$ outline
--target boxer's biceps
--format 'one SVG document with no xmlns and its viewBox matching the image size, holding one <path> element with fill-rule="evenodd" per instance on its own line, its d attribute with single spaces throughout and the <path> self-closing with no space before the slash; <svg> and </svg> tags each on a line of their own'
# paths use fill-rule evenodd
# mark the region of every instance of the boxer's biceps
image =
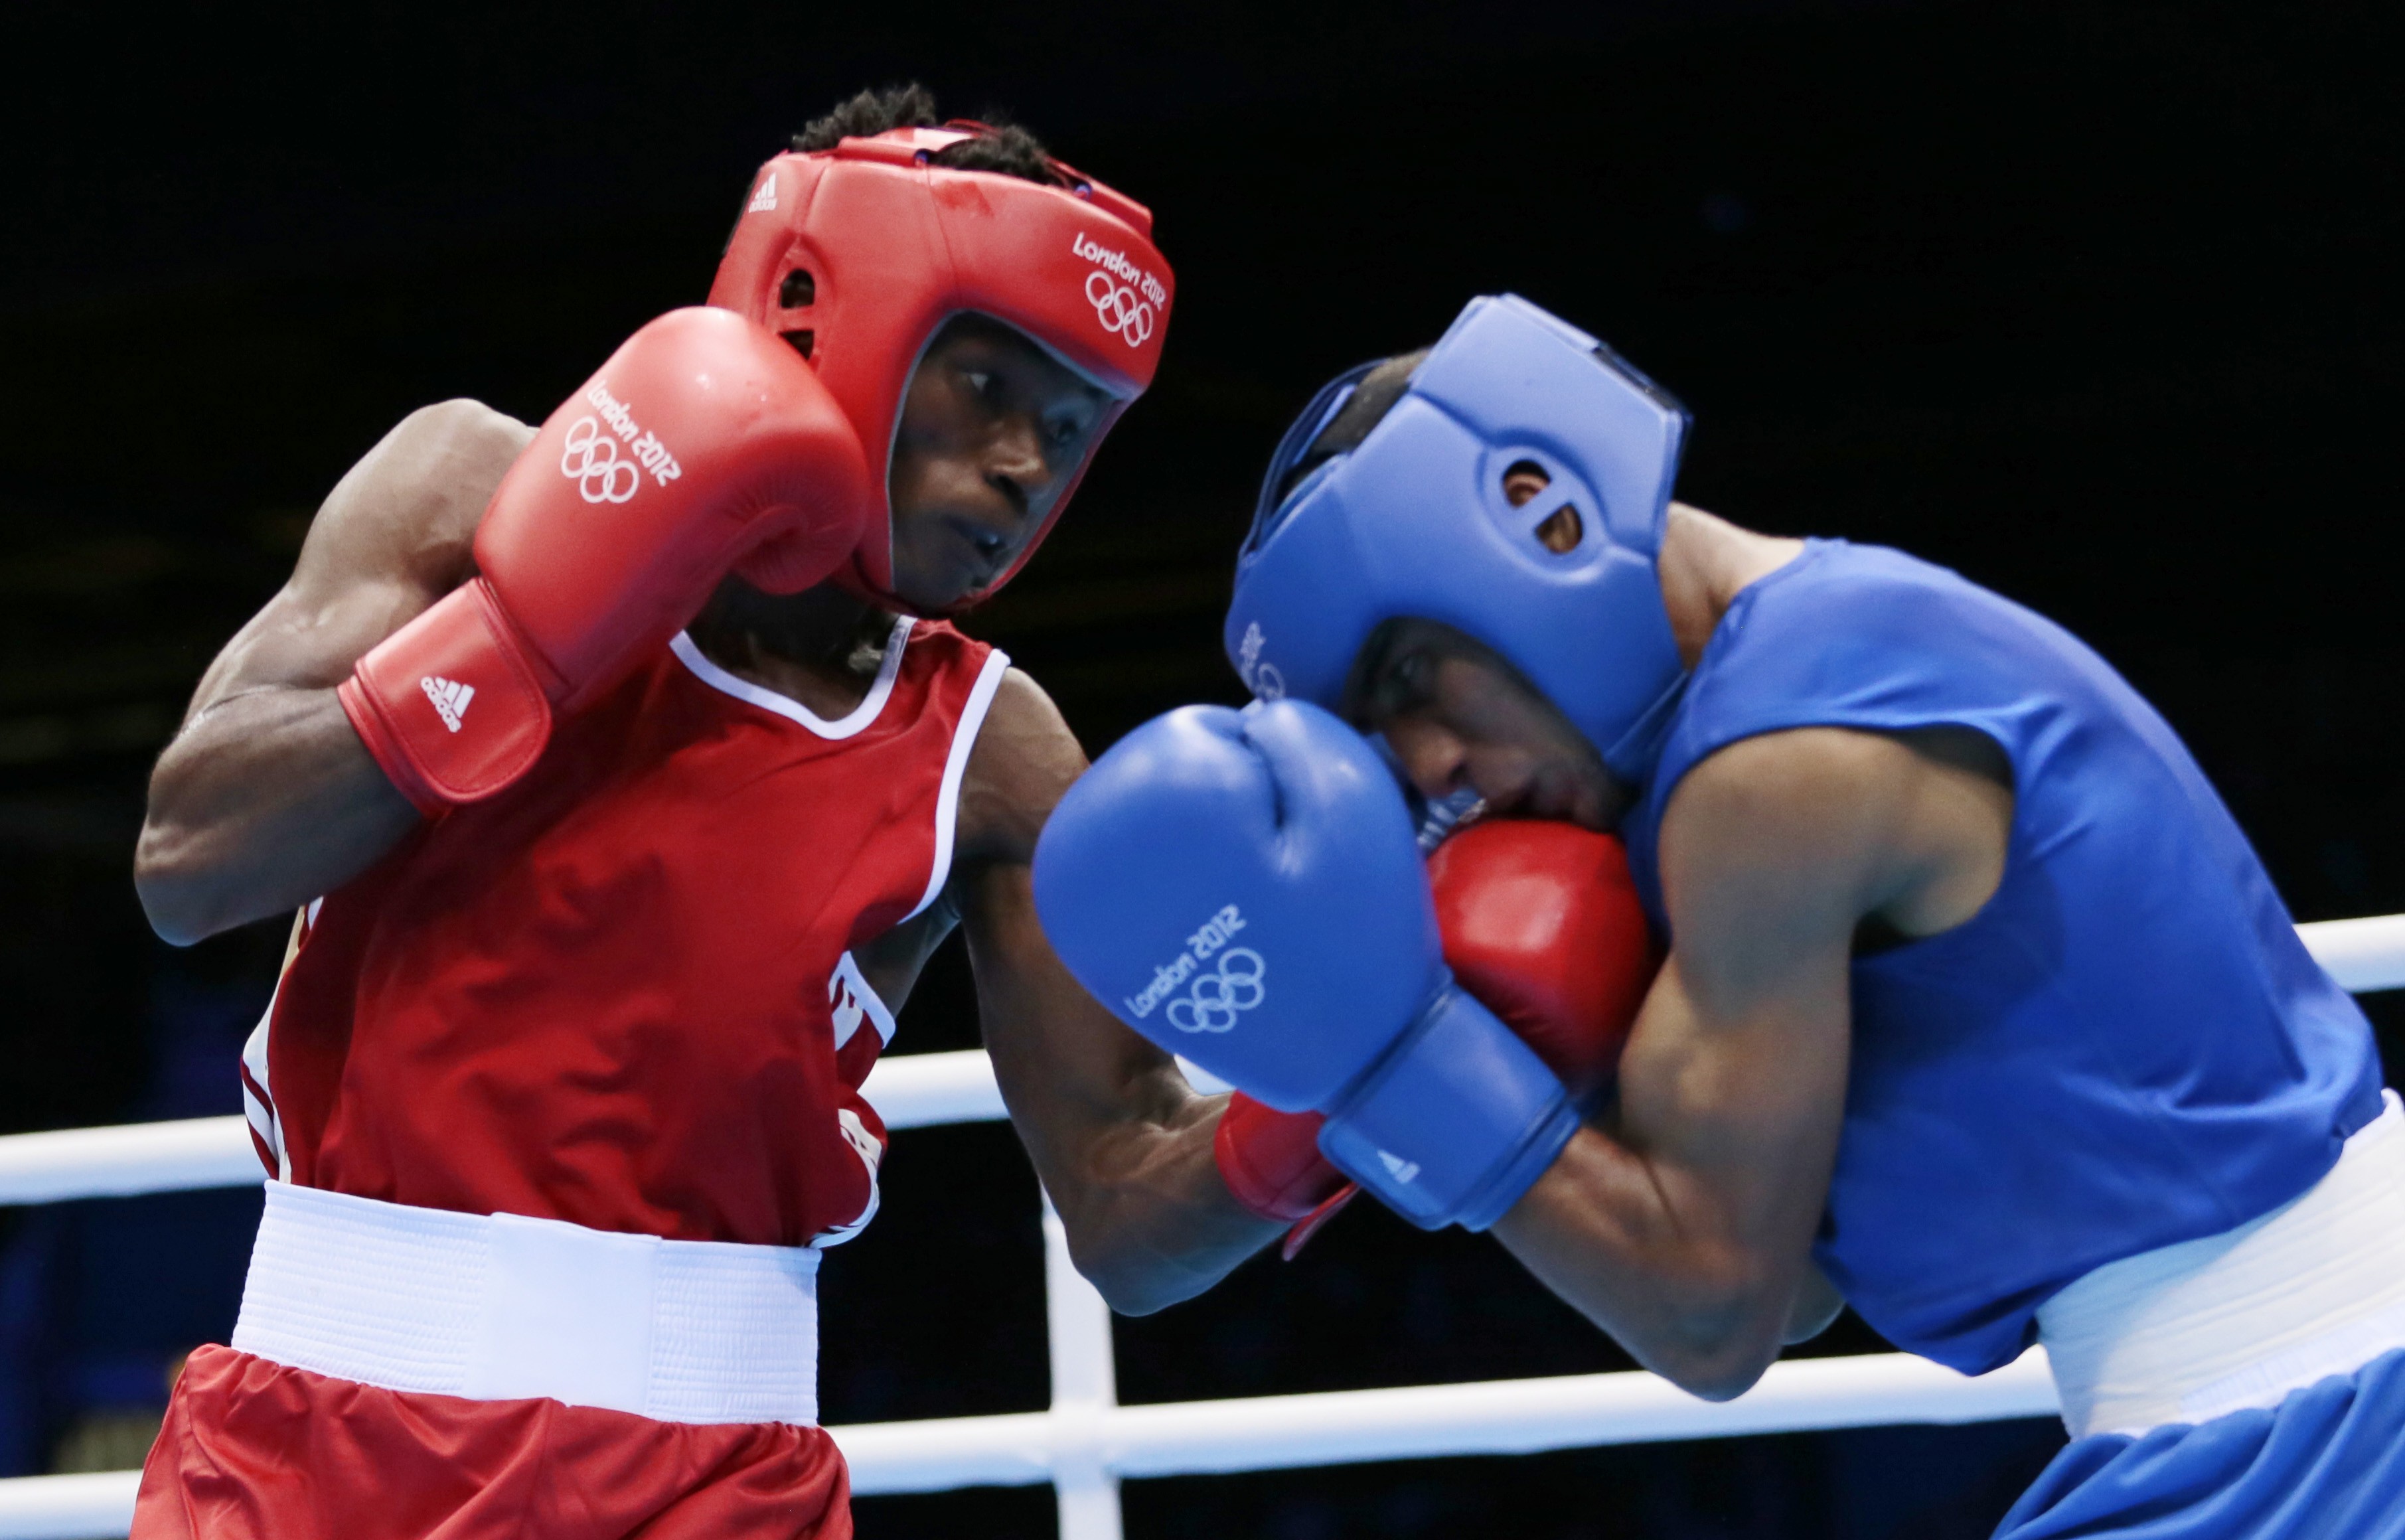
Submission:
<svg viewBox="0 0 2405 1540">
<path fill-rule="evenodd" d="M 1699 989 L 1695 980 L 1710 966 L 1674 945 L 1623 1055 L 1615 1115 L 1620 1138 L 1650 1157 L 1699 1182 L 1739 1211 L 1759 1207 L 1768 1194 L 1812 1183 L 1808 1171 L 1827 1166 L 1841 1121 L 1849 1055 L 1849 1013 L 1843 949 L 1832 944 L 1830 959 L 1793 971 L 1778 988 Z"/>
<path fill-rule="evenodd" d="M 1084 752 L 1051 699 L 1032 677 L 1015 666 L 1006 669 L 970 755 L 962 786 L 957 838 L 960 862 L 1023 866 L 1032 861 L 1038 838 L 1054 805 L 1088 766 Z"/>
</svg>

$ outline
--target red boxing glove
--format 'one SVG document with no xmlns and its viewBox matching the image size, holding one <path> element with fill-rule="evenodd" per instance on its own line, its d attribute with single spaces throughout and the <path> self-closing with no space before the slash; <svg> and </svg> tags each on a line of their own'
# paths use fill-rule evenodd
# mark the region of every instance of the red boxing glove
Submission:
<svg viewBox="0 0 2405 1540">
<path fill-rule="evenodd" d="M 1233 1197 L 1257 1217 L 1291 1225 L 1281 1251 L 1289 1261 L 1312 1235 L 1357 1195 L 1359 1189 L 1320 1154 L 1315 1141 L 1325 1119 L 1317 1113 L 1287 1113 L 1269 1107 L 1241 1091 L 1234 1092 L 1214 1136 L 1216 1164 Z"/>
<path fill-rule="evenodd" d="M 1610 1075 L 1660 962 L 1618 838 L 1558 822 L 1500 819 L 1474 825 L 1442 843 L 1428 863 L 1445 958 L 1458 983 L 1512 1029 L 1564 1082 L 1574 1098 L 1584 1098 Z M 1292 1224 L 1282 1252 L 1288 1258 L 1358 1191 L 1318 1151 L 1319 1114 L 1278 1113 L 1238 1091 L 1232 1098 L 1214 1140 L 1217 1167 L 1237 1199 L 1260 1218 Z"/>
<path fill-rule="evenodd" d="M 1661 962 L 1618 838 L 1559 822 L 1498 819 L 1471 826 L 1439 846 L 1428 864 L 1445 959 L 1460 986 L 1498 1015 L 1554 1070 L 1575 1098 L 1583 1098 L 1614 1073 L 1623 1046 Z"/>
<path fill-rule="evenodd" d="M 785 342 L 726 310 L 700 307 L 674 311 L 643 327 L 549 420 L 502 480 L 474 540 L 479 575 L 368 652 L 338 693 L 346 714 L 380 767 L 425 812 L 494 795 L 526 773 L 547 744 L 554 709 L 570 712 L 613 684 L 691 620 L 730 569 L 773 592 L 795 592 L 825 579 L 855 546 L 874 497 L 866 458 L 848 419 L 811 370 Z"/>
</svg>

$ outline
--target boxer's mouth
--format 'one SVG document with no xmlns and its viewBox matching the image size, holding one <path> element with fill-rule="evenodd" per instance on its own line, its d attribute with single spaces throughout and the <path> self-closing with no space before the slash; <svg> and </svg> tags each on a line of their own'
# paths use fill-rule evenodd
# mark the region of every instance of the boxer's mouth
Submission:
<svg viewBox="0 0 2405 1540">
<path fill-rule="evenodd" d="M 1015 544 L 1009 536 L 973 517 L 955 515 L 947 518 L 946 524 L 965 553 L 960 564 L 970 588 L 981 588 L 991 583 L 1006 566 Z"/>
<path fill-rule="evenodd" d="M 1510 810 L 1516 816 L 1529 819 L 1578 822 L 1581 800 L 1574 777 L 1540 768 L 1530 772 L 1510 805 Z"/>
<path fill-rule="evenodd" d="M 1539 778 L 1532 774 L 1511 785 L 1473 784 L 1493 816 L 1526 818 L 1544 818 L 1552 816 L 1542 808 Z"/>
</svg>

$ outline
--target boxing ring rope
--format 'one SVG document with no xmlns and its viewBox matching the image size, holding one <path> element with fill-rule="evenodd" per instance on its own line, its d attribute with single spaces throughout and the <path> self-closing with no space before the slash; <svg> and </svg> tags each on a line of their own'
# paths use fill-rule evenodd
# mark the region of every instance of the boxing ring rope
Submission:
<svg viewBox="0 0 2405 1540">
<path fill-rule="evenodd" d="M 859 1495 L 929 1491 L 981 1485 L 1055 1485 L 1062 1540 L 1121 1540 L 1118 1483 L 1124 1478 L 1243 1472 L 1387 1460 L 1491 1454 L 1913 1422 L 1951 1423 L 2051 1415 L 2058 1407 L 2042 1349 L 1975 1379 L 1904 1353 L 1780 1361 L 1737 1401 L 1706 1404 L 1641 1371 L 1121 1407 L 1118 1405 L 1109 1309 L 1070 1265 L 1062 1225 L 1047 1204 L 1044 1222 L 1052 1403 L 1041 1412 L 833 1427 Z M 244 1118 L 235 1116 L 0 1137 L 0 1205 L 246 1184 L 260 1178 Z M 877 1065 L 864 1089 L 892 1129 L 1002 1119 L 1006 1113 L 986 1056 L 968 1052 L 897 1056 Z M 137 1472 L 0 1478 L 0 1540 L 85 1540 L 128 1533 Z M 2405 987 L 2405 914 L 2300 925 L 2306 946 L 2342 986 L 2356 993 Z"/>
</svg>

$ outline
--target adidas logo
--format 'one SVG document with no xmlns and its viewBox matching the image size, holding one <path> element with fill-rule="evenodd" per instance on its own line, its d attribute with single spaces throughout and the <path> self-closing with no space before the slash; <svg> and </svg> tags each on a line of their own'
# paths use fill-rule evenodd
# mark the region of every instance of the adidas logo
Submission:
<svg viewBox="0 0 2405 1540">
<path fill-rule="evenodd" d="M 443 679 L 438 676 L 427 676 L 420 679 L 420 687 L 433 706 L 447 730 L 455 734 L 460 731 L 462 719 L 475 693 L 474 687 Z"/>
<path fill-rule="evenodd" d="M 1376 1153 L 1390 1175 L 1400 1184 L 1407 1184 L 1413 1182 L 1421 1171 L 1420 1164 L 1400 1158 L 1382 1149 Z"/>
<path fill-rule="evenodd" d="M 778 188 L 776 176 L 772 174 L 764 180 L 747 206 L 747 213 L 773 211 L 778 207 Z"/>
</svg>

